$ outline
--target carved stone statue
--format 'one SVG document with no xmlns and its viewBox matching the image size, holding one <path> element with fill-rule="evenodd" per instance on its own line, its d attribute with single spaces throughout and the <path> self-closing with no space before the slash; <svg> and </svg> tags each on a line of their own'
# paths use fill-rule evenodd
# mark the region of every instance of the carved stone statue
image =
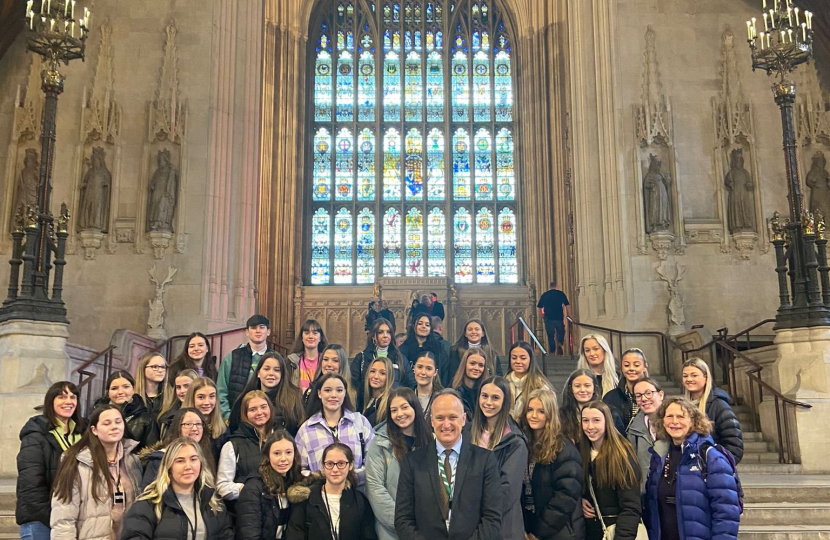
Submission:
<svg viewBox="0 0 830 540">
<path fill-rule="evenodd" d="M 28 206 L 36 207 L 37 203 L 37 190 L 39 182 L 39 163 L 37 150 L 33 149 L 26 149 L 24 160 L 24 166 L 19 176 L 16 188 L 15 201 L 12 212 L 17 212 L 22 206 L 24 209 Z"/>
<path fill-rule="evenodd" d="M 685 318 L 683 301 L 679 289 L 679 282 L 683 279 L 686 268 L 675 261 L 674 272 L 670 272 L 670 265 L 664 262 L 657 266 L 656 270 L 661 280 L 666 283 L 669 296 L 669 300 L 667 308 L 668 314 L 669 332 L 672 336 L 685 331 Z"/>
<path fill-rule="evenodd" d="M 172 281 L 178 269 L 171 267 L 168 268 L 168 276 L 163 280 L 159 280 L 155 275 L 155 264 L 148 272 L 150 275 L 150 279 L 155 285 L 156 289 L 154 299 L 149 301 L 148 332 L 149 336 L 156 339 L 166 339 L 166 333 L 164 329 L 164 315 L 165 309 L 163 301 L 163 297 L 165 286 Z"/>
<path fill-rule="evenodd" d="M 79 210 L 78 211 L 78 231 L 93 229 L 106 232 L 108 222 L 112 183 L 112 176 L 105 163 L 105 152 L 103 147 L 94 147 L 92 151 L 92 159 L 81 185 Z"/>
<path fill-rule="evenodd" d="M 671 230 L 671 209 L 670 178 L 668 174 L 661 171 L 661 160 L 652 153 L 649 157 L 649 168 L 644 180 L 644 195 L 646 230 L 647 233 Z"/>
<path fill-rule="evenodd" d="M 725 186 L 728 191 L 727 208 L 728 228 L 731 234 L 742 232 L 756 232 L 754 185 L 751 175 L 744 167 L 743 149 L 735 149 L 731 151 L 730 169 L 725 178 Z"/>
<path fill-rule="evenodd" d="M 158 151 L 158 166 L 149 183 L 146 231 L 173 231 L 172 225 L 177 201 L 178 189 L 178 172 L 172 164 L 169 150 Z"/>
<path fill-rule="evenodd" d="M 809 208 L 810 211 L 820 210 L 822 215 L 826 216 L 830 215 L 830 175 L 826 168 L 827 162 L 823 152 L 819 151 L 812 157 L 812 166 L 806 177 L 806 184 L 811 188 Z"/>
</svg>

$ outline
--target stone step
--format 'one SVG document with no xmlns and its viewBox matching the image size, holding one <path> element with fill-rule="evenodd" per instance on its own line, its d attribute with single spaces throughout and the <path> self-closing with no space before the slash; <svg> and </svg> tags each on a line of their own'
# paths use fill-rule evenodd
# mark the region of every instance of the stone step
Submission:
<svg viewBox="0 0 830 540">
<path fill-rule="evenodd" d="M 742 540 L 830 540 L 830 524 L 808 525 L 748 526 L 741 522 L 737 539 Z"/>
<path fill-rule="evenodd" d="M 753 484 L 747 485 L 742 477 L 742 486 L 744 490 L 745 498 L 746 503 L 776 504 L 785 503 L 830 503 L 830 483 L 826 485 L 757 485 Z"/>
<path fill-rule="evenodd" d="M 763 451 L 765 452 L 745 452 L 741 461 L 741 464 L 779 464 L 779 456 L 777 452 Z"/>
<path fill-rule="evenodd" d="M 741 517 L 741 526 L 762 526 L 767 525 L 778 526 L 785 524 L 798 523 L 802 525 L 819 525 L 830 523 L 830 503 L 791 503 L 775 502 L 773 503 L 745 503 L 744 513 Z"/>
<path fill-rule="evenodd" d="M 0 534 L 19 533 L 19 527 L 16 523 L 14 511 L 2 510 L 4 511 L 0 511 Z"/>
<path fill-rule="evenodd" d="M 738 466 L 738 471 L 740 475 L 749 474 L 784 475 L 799 475 L 804 473 L 801 464 L 760 463 L 762 462 L 746 462 L 742 461 Z"/>
<path fill-rule="evenodd" d="M 773 450 L 772 445 L 765 441 L 752 441 L 744 440 L 744 451 L 745 455 L 752 453 L 760 453 L 769 452 Z"/>
</svg>

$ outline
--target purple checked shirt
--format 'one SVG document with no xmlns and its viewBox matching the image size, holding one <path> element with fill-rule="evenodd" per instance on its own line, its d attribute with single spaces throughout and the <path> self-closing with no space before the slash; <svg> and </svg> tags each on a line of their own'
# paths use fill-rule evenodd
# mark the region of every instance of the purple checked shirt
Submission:
<svg viewBox="0 0 830 540">
<path fill-rule="evenodd" d="M 323 418 L 321 413 L 317 413 L 309 418 L 300 428 L 297 434 L 296 440 L 302 462 L 304 473 L 322 471 L 322 457 L 324 449 L 335 441 L 334 436 Z M 346 410 L 338 425 L 338 441 L 350 447 L 355 457 L 355 472 L 357 473 L 359 487 L 365 484 L 364 463 L 364 453 L 374 435 L 373 430 L 368 420 L 359 413 Z M 363 440 L 361 445 L 361 434 Z"/>
</svg>

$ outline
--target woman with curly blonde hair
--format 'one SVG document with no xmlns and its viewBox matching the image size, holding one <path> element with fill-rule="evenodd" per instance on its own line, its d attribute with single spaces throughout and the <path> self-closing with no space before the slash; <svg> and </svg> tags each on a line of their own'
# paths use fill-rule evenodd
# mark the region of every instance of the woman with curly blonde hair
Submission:
<svg viewBox="0 0 830 540">
<path fill-rule="evenodd" d="M 148 486 L 126 515 L 121 540 L 155 540 L 181 538 L 182 531 L 187 531 L 184 540 L 202 538 L 206 540 L 230 540 L 234 537 L 230 518 L 221 500 L 216 494 L 213 477 L 201 447 L 188 437 L 180 437 L 170 444 L 163 458 L 157 479 Z"/>
<path fill-rule="evenodd" d="M 576 446 L 562 433 L 555 392 L 547 389 L 537 389 L 528 395 L 519 423 L 527 437 L 529 445 L 529 463 L 525 474 L 522 501 L 525 529 L 528 537 L 543 540 L 570 540 L 584 537 L 584 521 L 580 504 L 582 492 L 582 461 Z"/>
</svg>

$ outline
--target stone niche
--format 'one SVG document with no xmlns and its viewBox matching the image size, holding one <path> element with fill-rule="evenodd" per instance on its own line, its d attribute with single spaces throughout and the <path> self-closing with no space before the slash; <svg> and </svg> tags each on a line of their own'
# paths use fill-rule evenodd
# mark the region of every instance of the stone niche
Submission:
<svg viewBox="0 0 830 540">
<path fill-rule="evenodd" d="M 504 353 L 510 342 L 510 327 L 522 316 L 531 328 L 535 327 L 535 308 L 530 296 L 528 287 L 520 285 L 468 285 L 456 287 L 450 278 L 383 278 L 374 285 L 341 287 L 335 286 L 300 286 L 295 292 L 295 328 L 299 328 L 305 319 L 315 319 L 321 323 L 329 343 L 338 343 L 344 346 L 351 357 L 367 345 L 364 324 L 369 302 L 374 299 L 386 300 L 395 316 L 396 332 L 404 332 L 408 311 L 413 300 L 434 291 L 445 308 L 444 337 L 452 343 L 456 341 L 467 319 L 478 318 L 484 322 L 490 342 L 500 353 Z"/>
</svg>

